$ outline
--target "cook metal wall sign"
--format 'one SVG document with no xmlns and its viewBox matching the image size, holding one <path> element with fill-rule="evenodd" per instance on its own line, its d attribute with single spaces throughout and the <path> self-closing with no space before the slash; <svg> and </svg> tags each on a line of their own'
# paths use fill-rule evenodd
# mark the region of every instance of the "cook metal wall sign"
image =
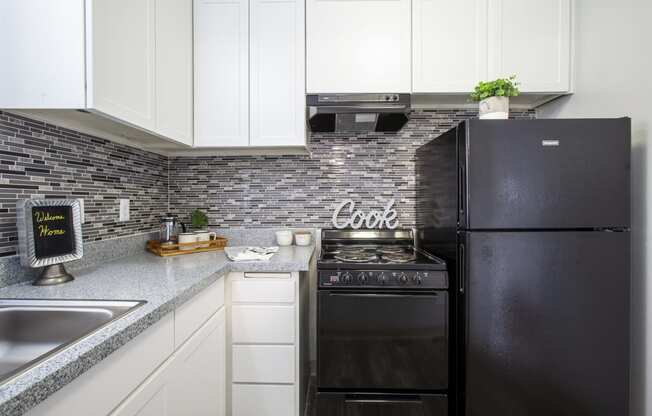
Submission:
<svg viewBox="0 0 652 416">
<path fill-rule="evenodd" d="M 397 228 L 399 224 L 397 212 L 393 207 L 395 203 L 394 199 L 389 200 L 383 211 L 375 210 L 370 211 L 366 214 L 362 211 L 355 208 L 355 202 L 351 199 L 346 199 L 337 206 L 332 217 L 332 224 L 335 228 L 340 229 L 350 228 L 355 229 L 365 228 L 370 229 L 393 229 Z M 345 219 L 339 217 L 348 212 L 349 217 Z"/>
</svg>

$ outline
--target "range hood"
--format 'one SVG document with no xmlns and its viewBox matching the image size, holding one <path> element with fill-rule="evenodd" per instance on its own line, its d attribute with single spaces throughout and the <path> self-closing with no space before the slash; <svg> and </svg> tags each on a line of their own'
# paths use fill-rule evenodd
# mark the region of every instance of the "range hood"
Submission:
<svg viewBox="0 0 652 416">
<path fill-rule="evenodd" d="M 307 95 L 307 113 L 309 129 L 314 132 L 397 132 L 407 123 L 411 100 L 409 94 L 381 93 L 383 94 L 315 94 Z"/>
</svg>

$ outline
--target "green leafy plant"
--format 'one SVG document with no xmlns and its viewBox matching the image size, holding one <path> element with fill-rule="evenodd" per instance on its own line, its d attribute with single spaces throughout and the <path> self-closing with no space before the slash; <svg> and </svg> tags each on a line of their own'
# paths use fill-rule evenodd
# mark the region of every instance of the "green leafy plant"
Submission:
<svg viewBox="0 0 652 416">
<path fill-rule="evenodd" d="M 516 76 L 514 75 L 510 77 L 502 79 L 497 79 L 493 81 L 485 82 L 481 81 L 475 88 L 474 92 L 471 93 L 470 97 L 472 101 L 478 102 L 490 97 L 513 97 L 518 96 L 520 92 L 518 88 L 519 83 L 515 82 Z"/>
<path fill-rule="evenodd" d="M 208 223 L 208 218 L 207 214 L 203 211 L 199 209 L 195 209 L 191 214 L 191 224 L 193 228 L 198 229 L 203 229 L 207 227 Z"/>
</svg>

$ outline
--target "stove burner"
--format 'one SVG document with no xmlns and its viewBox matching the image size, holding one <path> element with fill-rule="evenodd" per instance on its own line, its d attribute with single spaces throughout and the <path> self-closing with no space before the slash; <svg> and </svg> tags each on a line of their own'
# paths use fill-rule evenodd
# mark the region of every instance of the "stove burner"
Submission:
<svg viewBox="0 0 652 416">
<path fill-rule="evenodd" d="M 416 254 L 412 253 L 413 254 L 407 253 L 394 253 L 390 254 L 386 253 L 381 257 L 388 262 L 393 263 L 408 263 L 416 260 Z"/>
<path fill-rule="evenodd" d="M 364 252 L 362 251 L 358 252 L 350 251 L 352 252 L 343 253 L 334 255 L 334 259 L 344 262 L 357 263 L 364 263 L 373 262 L 378 260 L 378 256 L 376 254 L 369 252 Z"/>
<path fill-rule="evenodd" d="M 385 255 L 396 255 L 407 254 L 407 250 L 405 247 L 395 246 L 386 246 L 384 247 L 382 246 L 377 249 L 378 254 L 379 253 Z"/>
</svg>

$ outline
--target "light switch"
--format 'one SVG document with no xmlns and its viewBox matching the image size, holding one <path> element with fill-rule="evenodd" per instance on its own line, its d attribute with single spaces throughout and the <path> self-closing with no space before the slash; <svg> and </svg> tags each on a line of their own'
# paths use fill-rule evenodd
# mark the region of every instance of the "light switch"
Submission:
<svg viewBox="0 0 652 416">
<path fill-rule="evenodd" d="M 119 220 L 121 222 L 125 221 L 129 221 L 130 217 L 130 200 L 128 199 L 120 199 Z"/>
</svg>

